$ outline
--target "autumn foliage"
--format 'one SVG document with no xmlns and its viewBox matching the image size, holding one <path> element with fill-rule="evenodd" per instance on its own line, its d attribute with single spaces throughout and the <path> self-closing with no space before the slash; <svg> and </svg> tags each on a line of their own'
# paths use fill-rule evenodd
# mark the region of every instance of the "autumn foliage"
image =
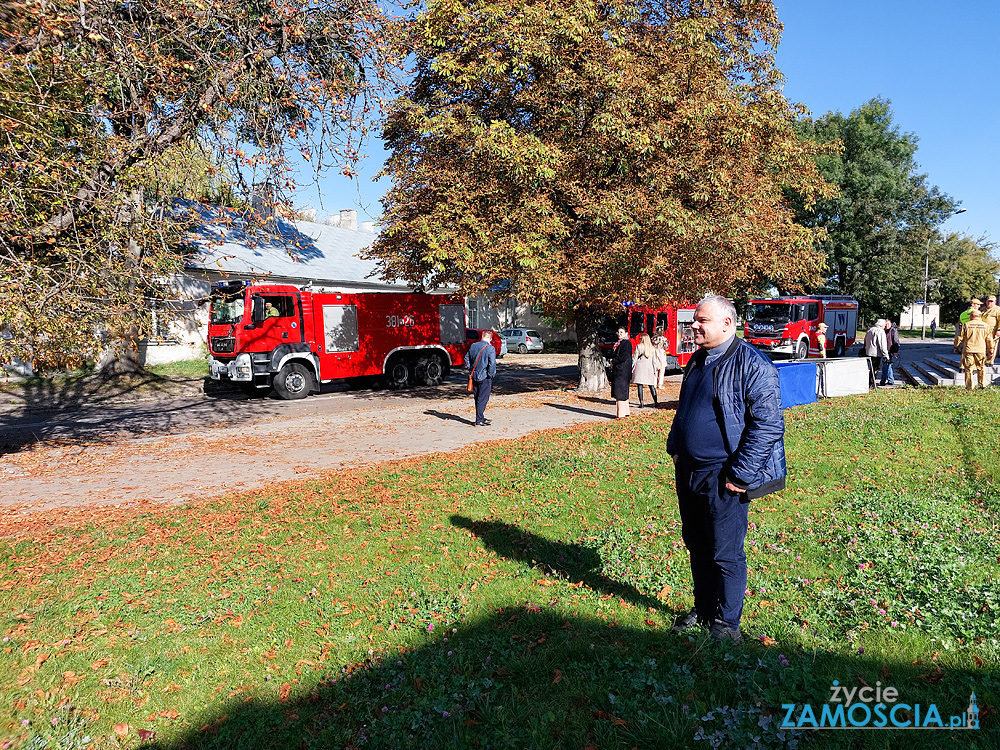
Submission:
<svg viewBox="0 0 1000 750">
<path fill-rule="evenodd" d="M 393 180 L 385 200 L 384 231 L 374 248 L 385 276 L 431 285 L 456 284 L 469 293 L 491 292 L 542 305 L 547 314 L 575 321 L 584 350 L 597 313 L 619 309 L 621 301 L 651 302 L 695 297 L 709 290 L 729 294 L 770 280 L 786 286 L 817 277 L 823 258 L 812 249 L 813 232 L 795 224 L 782 195 L 788 186 L 811 199 L 827 190 L 812 161 L 812 146 L 798 143 L 792 126 L 798 111 L 784 100 L 772 57 L 781 29 L 771 2 L 675 2 L 563 0 L 556 2 L 431 2 L 410 27 L 408 43 L 418 58 L 413 82 L 394 104 L 383 131 L 392 154 L 383 173 Z"/>
<path fill-rule="evenodd" d="M 290 186 L 287 154 L 295 150 L 314 163 L 339 164 L 349 172 L 376 82 L 383 78 L 388 65 L 381 13 L 366 0 L 336 2 L 201 0 L 96 0 L 85 3 L 57 0 L 0 4 L 0 176 L 0 328 L 9 334 L 0 340 L 0 364 L 19 357 L 43 368 L 79 360 L 93 353 L 96 335 L 113 338 L 142 336 L 148 327 L 148 299 L 163 296 L 162 280 L 180 265 L 177 236 L 183 227 L 169 207 L 175 195 L 167 187 L 171 175 L 189 169 L 188 154 L 206 150 L 212 158 L 200 161 L 198 178 L 211 182 L 214 162 L 233 165 L 233 176 L 272 180 L 279 191 Z"/>
</svg>

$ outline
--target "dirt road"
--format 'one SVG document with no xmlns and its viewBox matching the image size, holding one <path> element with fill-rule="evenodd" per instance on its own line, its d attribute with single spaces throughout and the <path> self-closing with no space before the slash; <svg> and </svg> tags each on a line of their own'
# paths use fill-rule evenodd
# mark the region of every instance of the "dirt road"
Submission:
<svg viewBox="0 0 1000 750">
<path fill-rule="evenodd" d="M 127 400 L 57 404 L 10 402 L 0 405 L 0 508 L 19 514 L 62 508 L 132 505 L 146 501 L 174 503 L 208 498 L 291 479 L 302 479 L 340 468 L 459 449 L 477 441 L 512 439 L 535 430 L 609 419 L 615 410 L 610 399 L 581 399 L 568 390 L 576 385 L 575 355 L 548 355 L 541 357 L 508 357 L 498 368 L 497 388 L 488 412 L 492 427 L 473 427 L 474 410 L 461 372 L 454 373 L 442 387 L 394 392 L 332 388 L 302 401 L 250 400 L 231 392 L 212 395 L 192 393 L 142 401 Z M 678 383 L 667 385 L 661 402 L 677 398 Z"/>
</svg>

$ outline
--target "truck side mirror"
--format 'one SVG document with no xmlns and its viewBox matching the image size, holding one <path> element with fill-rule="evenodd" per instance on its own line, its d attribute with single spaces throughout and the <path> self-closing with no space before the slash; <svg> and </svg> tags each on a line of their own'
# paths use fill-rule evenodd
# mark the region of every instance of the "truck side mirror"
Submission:
<svg viewBox="0 0 1000 750">
<path fill-rule="evenodd" d="M 262 297 L 256 296 L 251 296 L 251 323 L 259 323 L 264 321 L 265 315 L 264 301 Z"/>
</svg>

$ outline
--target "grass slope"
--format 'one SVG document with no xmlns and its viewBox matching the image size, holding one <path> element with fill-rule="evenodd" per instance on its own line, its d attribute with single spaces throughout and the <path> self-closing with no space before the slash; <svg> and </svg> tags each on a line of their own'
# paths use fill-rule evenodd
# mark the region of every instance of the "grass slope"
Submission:
<svg viewBox="0 0 1000 750">
<path fill-rule="evenodd" d="M 669 412 L 480 446 L 463 454 L 402 462 L 218 501 L 4 540 L 0 544 L 0 687 L 0 747 L 385 748 L 518 748 L 787 747 L 880 748 L 997 747 L 1000 702 L 997 581 L 1000 576 L 1000 492 L 995 467 L 1000 393 L 902 389 L 821 403 L 788 411 L 789 489 L 752 505 L 744 645 L 714 645 L 704 633 L 680 636 L 668 632 L 674 616 L 691 605 L 689 575 L 665 444 Z M 825 704 L 835 679 L 845 686 L 895 686 L 902 704 L 936 704 L 944 722 L 964 710 L 974 689 L 981 709 L 980 731 L 843 731 L 782 728 L 783 704 Z"/>
</svg>

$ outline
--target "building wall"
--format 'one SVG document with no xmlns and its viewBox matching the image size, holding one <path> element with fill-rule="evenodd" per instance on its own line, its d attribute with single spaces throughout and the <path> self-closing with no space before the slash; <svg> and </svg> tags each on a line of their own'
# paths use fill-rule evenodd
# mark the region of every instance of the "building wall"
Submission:
<svg viewBox="0 0 1000 750">
<path fill-rule="evenodd" d="M 467 317 L 469 328 L 492 328 L 498 330 L 517 327 L 535 329 L 545 341 L 577 340 L 574 326 L 551 326 L 545 320 L 540 309 L 513 299 L 495 303 L 486 296 L 467 297 Z"/>
<path fill-rule="evenodd" d="M 921 303 L 914 303 L 902 311 L 898 325 L 900 329 L 918 329 L 924 326 L 929 326 L 932 321 L 936 320 L 938 325 L 941 325 L 939 304 L 931 304 L 926 306 L 926 314 L 924 314 L 924 305 Z"/>
</svg>

